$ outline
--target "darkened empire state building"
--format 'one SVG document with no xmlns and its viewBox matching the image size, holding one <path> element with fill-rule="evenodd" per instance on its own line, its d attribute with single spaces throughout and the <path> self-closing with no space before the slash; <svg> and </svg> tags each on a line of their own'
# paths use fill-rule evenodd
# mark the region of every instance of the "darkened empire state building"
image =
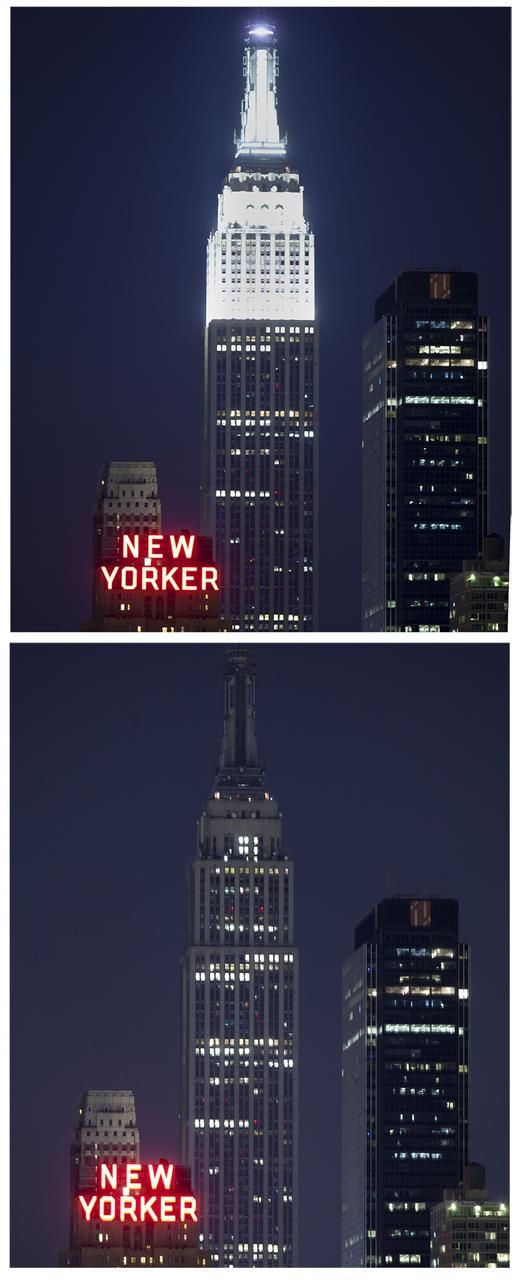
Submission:
<svg viewBox="0 0 518 1280">
<path fill-rule="evenodd" d="M 215 1266 L 291 1266 L 297 1263 L 298 1166 L 298 953 L 294 945 L 293 864 L 285 850 L 279 806 L 266 787 L 264 771 L 259 762 L 255 729 L 255 675 L 250 655 L 237 647 L 228 655 L 225 679 L 225 714 L 220 766 L 198 827 L 198 849 L 188 873 L 187 946 L 182 967 L 182 1145 L 197 1180 L 204 1248 L 210 1249 Z"/>
<path fill-rule="evenodd" d="M 242 61 L 245 85 L 234 165 L 219 196 L 217 226 L 208 240 L 205 351 L 205 393 L 202 480 L 202 531 L 211 537 L 222 580 L 222 619 L 234 629 L 275 630 L 312 630 L 317 626 L 318 582 L 318 337 L 315 319 L 314 238 L 304 215 L 301 179 L 287 164 L 287 139 L 280 134 L 277 112 L 278 57 L 274 26 L 260 23 L 249 27 Z"/>
</svg>

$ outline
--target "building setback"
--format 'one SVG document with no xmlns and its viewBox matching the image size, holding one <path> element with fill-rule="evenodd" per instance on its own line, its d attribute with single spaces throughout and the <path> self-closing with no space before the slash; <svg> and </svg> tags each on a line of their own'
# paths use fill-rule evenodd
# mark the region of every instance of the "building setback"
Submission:
<svg viewBox="0 0 518 1280">
<path fill-rule="evenodd" d="M 461 569 L 463 560 L 477 558 L 487 530 L 488 358 L 488 320 L 478 314 L 477 277 L 474 273 L 419 270 L 403 272 L 376 301 L 375 324 L 363 341 L 362 520 L 362 628 L 371 631 L 449 631 L 449 578 Z"/>
<path fill-rule="evenodd" d="M 471 1164 L 465 1169 L 463 1181 L 457 1188 L 444 1191 L 443 1201 L 431 1209 L 431 1267 L 510 1267 L 509 1242 L 509 1208 L 507 1204 L 490 1200 L 485 1185 L 485 1169 L 482 1165 Z"/>
<path fill-rule="evenodd" d="M 447 899 L 422 900 L 402 897 L 383 900 L 355 929 L 355 949 L 343 968 L 342 1120 L 342 1266 L 430 1266 L 430 1212 L 446 1187 L 459 1182 L 468 1154 L 468 1006 L 468 949 L 458 938 L 458 903 Z"/>
<path fill-rule="evenodd" d="M 277 114 L 278 57 L 274 27 L 257 22 L 249 27 L 244 54 L 245 88 L 234 165 L 219 197 L 217 227 L 208 240 L 205 348 L 205 390 L 202 474 L 202 531 L 212 537 L 215 558 L 222 574 L 222 617 L 233 629 L 310 630 L 317 626 L 318 600 L 318 339 L 314 295 L 314 238 L 305 216 L 299 174 L 288 167 L 286 138 L 280 135 Z"/>
<path fill-rule="evenodd" d="M 298 956 L 294 941 L 293 906 L 293 865 L 284 849 L 279 806 L 267 789 L 258 756 L 255 725 L 255 673 L 249 653 L 235 648 L 227 655 L 223 744 L 214 786 L 198 826 L 198 852 L 188 872 L 187 948 L 182 965 L 182 1159 L 191 1167 L 200 1198 L 203 1241 L 218 1266 L 291 1266 L 297 1262 L 298 1113 Z"/>
</svg>

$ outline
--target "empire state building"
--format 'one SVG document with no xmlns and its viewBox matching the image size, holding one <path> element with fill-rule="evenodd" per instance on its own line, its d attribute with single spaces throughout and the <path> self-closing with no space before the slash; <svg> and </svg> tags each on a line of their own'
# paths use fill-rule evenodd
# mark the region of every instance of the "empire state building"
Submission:
<svg viewBox="0 0 518 1280">
<path fill-rule="evenodd" d="M 315 318 L 314 237 L 305 218 L 300 177 L 288 164 L 287 139 L 280 134 L 277 112 L 278 53 L 274 26 L 264 23 L 249 26 L 243 57 L 244 92 L 240 131 L 235 137 L 235 162 L 218 199 L 217 227 L 209 237 L 207 252 L 204 431 L 202 471 L 202 531 L 211 537 L 222 580 L 221 615 L 233 630 L 311 630 L 317 627 L 318 589 L 318 333 Z"/>
<path fill-rule="evenodd" d="M 236 647 L 227 656 L 223 739 L 219 769 L 198 827 L 197 853 L 188 873 L 187 946 L 182 965 L 182 1159 L 191 1167 L 200 1202 L 203 1242 L 218 1266 L 291 1266 L 297 1263 L 298 1107 L 298 957 L 293 938 L 293 865 L 284 849 L 280 809 L 267 788 L 258 756 L 255 727 L 255 676 L 250 654 Z"/>
</svg>

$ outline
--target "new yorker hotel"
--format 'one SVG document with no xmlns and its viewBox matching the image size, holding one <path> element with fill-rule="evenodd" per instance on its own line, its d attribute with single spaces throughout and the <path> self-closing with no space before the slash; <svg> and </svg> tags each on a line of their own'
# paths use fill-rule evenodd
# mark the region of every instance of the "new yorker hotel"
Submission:
<svg viewBox="0 0 518 1280">
<path fill-rule="evenodd" d="M 277 113 L 278 54 L 272 25 L 250 26 L 242 59 L 245 85 L 234 165 L 219 197 L 217 227 L 208 241 L 205 353 L 205 406 L 202 482 L 202 529 L 211 536 L 222 579 L 221 615 L 234 629 L 311 630 L 317 626 L 318 514 L 318 346 L 314 292 L 314 238 L 305 219 L 300 177 L 287 166 L 287 139 L 280 135 Z"/>
</svg>

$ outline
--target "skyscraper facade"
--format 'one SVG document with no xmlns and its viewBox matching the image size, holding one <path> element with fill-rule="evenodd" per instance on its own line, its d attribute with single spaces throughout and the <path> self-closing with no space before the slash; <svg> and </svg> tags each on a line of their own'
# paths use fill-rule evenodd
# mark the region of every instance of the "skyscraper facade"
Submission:
<svg viewBox="0 0 518 1280">
<path fill-rule="evenodd" d="M 375 324 L 363 341 L 362 524 L 362 626 L 365 631 L 449 631 L 449 577 L 461 570 L 463 560 L 477 558 L 487 531 L 488 359 L 488 320 L 478 313 L 477 277 L 474 273 L 418 271 L 404 271 L 376 301 Z"/>
<path fill-rule="evenodd" d="M 120 558 L 121 537 L 125 533 L 139 533 L 143 535 L 160 533 L 162 528 L 161 503 L 159 498 L 156 466 L 153 462 L 110 461 L 102 467 L 98 482 L 97 499 L 93 522 L 93 620 L 99 624 L 115 626 L 119 629 L 137 629 L 134 620 L 147 612 L 150 619 L 153 612 L 153 602 L 150 592 L 147 604 L 140 592 L 135 600 L 135 594 L 118 589 L 107 593 L 99 576 L 99 566 L 114 563 Z"/>
<path fill-rule="evenodd" d="M 318 331 L 315 317 L 314 238 L 305 216 L 300 176 L 287 164 L 287 139 L 280 134 L 277 113 L 278 56 L 274 27 L 259 22 L 249 27 L 244 54 L 244 93 L 234 166 L 219 197 L 217 226 L 208 240 L 205 348 L 205 391 L 202 478 L 202 530 L 211 537 L 222 580 L 222 617 L 233 629 L 310 630 L 317 626 L 318 602 Z"/>
<path fill-rule="evenodd" d="M 89 1090 L 82 1095 L 78 1111 L 77 1121 L 71 1148 L 71 1189 L 73 1196 L 95 1182 L 98 1165 L 102 1162 L 112 1160 L 131 1163 L 140 1161 L 140 1135 L 136 1123 L 135 1099 L 132 1090 Z"/>
<path fill-rule="evenodd" d="M 458 902 L 442 899 L 401 898 L 383 900 L 355 929 L 355 952 L 345 963 L 343 973 L 342 1112 L 342 1265 L 347 1266 L 430 1266 L 430 1211 L 441 1199 L 445 1188 L 459 1183 L 468 1160 L 469 978 L 468 948 L 458 940 Z"/>
<path fill-rule="evenodd" d="M 93 1237 L 91 1230 L 85 1235 L 86 1224 L 82 1222 L 77 1212 L 76 1204 L 77 1196 L 95 1188 L 100 1164 L 104 1162 L 138 1163 L 140 1159 L 140 1135 L 136 1123 L 135 1099 L 132 1090 L 88 1090 L 81 1096 L 70 1153 L 71 1193 L 70 1248 L 60 1254 L 60 1265 L 88 1265 L 83 1256 L 84 1248 L 91 1249 L 92 1244 L 106 1246 L 110 1241 L 105 1239 L 106 1231 L 101 1231 L 103 1239 L 98 1241 L 99 1229 Z M 90 1265 L 96 1265 L 89 1251 Z"/>
<path fill-rule="evenodd" d="M 218 1266 L 290 1266 L 297 1262 L 298 1110 L 298 958 L 294 940 L 293 905 L 293 865 L 285 850 L 278 804 L 266 788 L 264 771 L 259 762 L 255 723 L 255 674 L 249 654 L 234 648 L 228 656 L 225 678 L 224 732 L 219 768 L 198 828 L 198 852 L 188 872 L 187 947 L 182 966 L 182 1111 L 183 1161 L 191 1166 L 200 1201 L 203 1241 Z"/>
</svg>

